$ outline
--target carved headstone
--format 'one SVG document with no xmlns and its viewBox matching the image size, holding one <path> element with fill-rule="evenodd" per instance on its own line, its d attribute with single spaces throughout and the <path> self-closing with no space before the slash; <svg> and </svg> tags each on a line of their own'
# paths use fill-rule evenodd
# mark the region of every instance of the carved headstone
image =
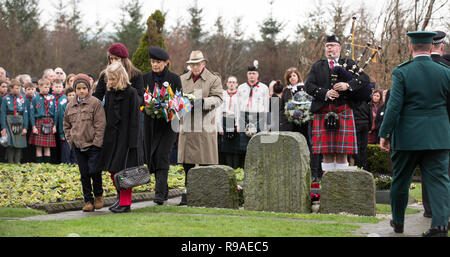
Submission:
<svg viewBox="0 0 450 257">
<path fill-rule="evenodd" d="M 310 170 L 310 156 L 308 146 L 304 136 L 296 132 L 261 132 L 252 137 L 248 144 L 245 161 L 244 196 L 244 208 L 248 210 L 305 213 L 311 213 L 310 190 L 311 177 Z"/>
</svg>

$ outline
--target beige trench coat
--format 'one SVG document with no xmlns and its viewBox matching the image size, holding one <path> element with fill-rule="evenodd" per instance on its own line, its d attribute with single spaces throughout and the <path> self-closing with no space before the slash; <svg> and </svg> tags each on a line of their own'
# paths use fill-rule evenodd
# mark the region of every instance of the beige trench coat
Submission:
<svg viewBox="0 0 450 257">
<path fill-rule="evenodd" d="M 194 106 L 193 110 L 182 118 L 180 124 L 180 128 L 178 148 L 178 163 L 197 164 L 218 164 L 218 154 L 217 131 L 215 119 L 216 108 L 222 104 L 223 90 L 221 80 L 219 76 L 215 75 L 205 68 L 199 79 L 194 84 L 191 72 L 184 74 L 180 77 L 184 94 L 193 94 L 197 100 L 203 99 L 203 106 Z"/>
</svg>

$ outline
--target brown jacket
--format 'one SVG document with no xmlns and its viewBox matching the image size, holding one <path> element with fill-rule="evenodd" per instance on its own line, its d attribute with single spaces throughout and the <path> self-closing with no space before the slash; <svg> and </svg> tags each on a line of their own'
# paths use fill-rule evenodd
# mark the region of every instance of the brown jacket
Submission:
<svg viewBox="0 0 450 257">
<path fill-rule="evenodd" d="M 66 139 L 71 148 L 73 143 L 76 148 L 80 149 L 92 146 L 102 147 L 104 134 L 106 123 L 106 119 L 104 109 L 101 103 L 96 97 L 88 96 L 82 103 L 78 103 L 76 97 L 75 97 L 69 102 L 65 111 L 64 118 L 63 127 Z"/>
<path fill-rule="evenodd" d="M 182 85 L 183 93 L 192 94 L 196 97 L 196 100 L 203 99 L 204 103 L 201 109 L 194 107 L 192 111 L 186 115 L 181 119 L 178 148 L 178 163 L 201 164 L 218 164 L 218 152 L 217 131 L 215 119 L 216 108 L 222 104 L 223 91 L 220 77 L 214 74 L 205 68 L 199 79 L 194 84 L 191 71 L 180 76 Z"/>
</svg>

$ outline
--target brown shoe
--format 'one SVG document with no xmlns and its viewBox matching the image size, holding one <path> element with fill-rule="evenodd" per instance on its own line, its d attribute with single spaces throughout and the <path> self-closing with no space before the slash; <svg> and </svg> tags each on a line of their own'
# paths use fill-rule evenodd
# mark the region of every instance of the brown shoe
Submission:
<svg viewBox="0 0 450 257">
<path fill-rule="evenodd" d="M 94 211 L 94 204 L 93 206 L 91 202 L 86 202 L 83 208 L 82 209 L 83 212 L 90 212 Z"/>
<path fill-rule="evenodd" d="M 95 209 L 99 209 L 103 208 L 104 204 L 104 197 L 102 196 L 97 196 L 99 197 L 95 197 L 94 201 L 94 205 Z"/>
</svg>

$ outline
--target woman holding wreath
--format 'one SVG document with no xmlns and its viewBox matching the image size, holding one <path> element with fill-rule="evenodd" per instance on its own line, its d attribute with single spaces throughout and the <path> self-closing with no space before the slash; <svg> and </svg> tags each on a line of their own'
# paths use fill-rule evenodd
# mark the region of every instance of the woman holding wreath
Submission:
<svg viewBox="0 0 450 257">
<path fill-rule="evenodd" d="M 155 197 L 154 202 L 161 206 L 168 198 L 168 186 L 167 182 L 170 163 L 170 155 L 172 148 L 176 141 L 177 137 L 177 133 L 172 129 L 171 122 L 167 122 L 164 118 L 153 117 L 146 114 L 144 116 L 144 139 L 145 161 L 151 173 L 155 173 Z M 179 76 L 169 70 L 169 54 L 163 49 L 156 46 L 150 46 L 148 52 L 152 68 L 152 70 L 144 75 L 144 83 L 147 93 L 153 95 L 155 90 L 161 91 L 162 87 L 169 84 L 173 92 L 181 91 L 181 81 Z"/>
</svg>

